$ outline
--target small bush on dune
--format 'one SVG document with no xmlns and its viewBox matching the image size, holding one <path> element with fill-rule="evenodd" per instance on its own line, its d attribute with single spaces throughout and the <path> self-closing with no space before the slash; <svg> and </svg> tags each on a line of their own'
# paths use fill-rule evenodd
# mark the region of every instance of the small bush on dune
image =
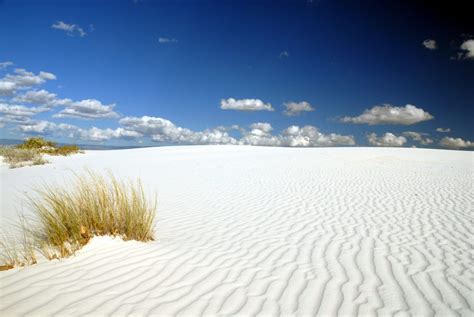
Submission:
<svg viewBox="0 0 474 317">
<path fill-rule="evenodd" d="M 125 240 L 149 241 L 154 239 L 153 229 L 156 205 L 156 198 L 151 204 L 147 200 L 140 181 L 130 182 L 118 181 L 111 173 L 108 178 L 101 175 L 89 172 L 84 176 L 76 176 L 76 180 L 71 190 L 60 187 L 45 186 L 37 191 L 38 198 L 29 198 L 32 209 L 36 219 L 28 224 L 28 235 L 35 241 L 35 245 L 48 259 L 66 257 L 72 254 L 86 244 L 92 237 L 105 235 L 118 236 Z"/>
<path fill-rule="evenodd" d="M 79 146 L 75 145 L 63 145 L 65 146 L 57 147 L 55 151 L 55 155 L 60 155 L 65 156 L 78 153 L 81 153 L 81 150 Z"/>
<path fill-rule="evenodd" d="M 34 137 L 25 140 L 22 144 L 17 145 L 16 148 L 21 149 L 25 149 L 38 151 L 40 153 L 52 155 L 62 155 L 64 156 L 81 152 L 79 146 L 75 145 L 70 145 L 58 146 L 55 142 L 44 139 L 40 137 Z"/>
<path fill-rule="evenodd" d="M 56 147 L 56 143 L 51 141 L 46 140 L 40 137 L 34 137 L 26 139 L 22 144 L 17 145 L 16 148 L 23 149 L 35 150 L 39 150 L 43 148 L 54 148 Z"/>
</svg>

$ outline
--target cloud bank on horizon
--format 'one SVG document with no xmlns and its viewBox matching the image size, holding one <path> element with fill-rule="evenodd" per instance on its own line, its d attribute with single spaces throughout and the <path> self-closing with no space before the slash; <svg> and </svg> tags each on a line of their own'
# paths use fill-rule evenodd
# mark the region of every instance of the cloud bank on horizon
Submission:
<svg viewBox="0 0 474 317">
<path fill-rule="evenodd" d="M 22 133 L 23 136 L 40 135 L 51 137 L 63 137 L 78 140 L 101 142 L 113 139 L 136 140 L 148 138 L 154 142 L 169 144 L 190 144 L 194 145 L 217 144 L 302 147 L 337 146 L 353 146 L 357 144 L 353 135 L 345 135 L 334 133 L 323 133 L 317 127 L 310 125 L 301 126 L 292 125 L 277 134 L 272 134 L 273 128 L 271 124 L 266 122 L 257 122 L 245 127 L 235 125 L 228 127 L 219 126 L 214 128 L 197 131 L 178 126 L 171 121 L 160 117 L 146 116 L 139 117 L 129 116 L 123 117 L 114 110 L 115 104 L 104 105 L 101 101 L 94 99 L 75 101 L 68 98 L 58 98 L 57 94 L 35 88 L 47 81 L 58 79 L 53 73 L 41 71 L 37 74 L 21 69 L 15 69 L 12 74 L 6 74 L 0 81 L 0 93 L 7 98 L 0 103 L 0 121 L 1 127 L 9 126 L 12 130 Z M 413 105 L 399 107 L 386 104 L 366 109 L 361 115 L 354 117 L 344 116 L 340 121 L 344 123 L 375 125 L 411 125 L 435 118 L 426 111 Z M 400 136 L 387 132 L 379 138 L 375 132 L 367 135 L 367 143 L 374 146 L 392 146 L 399 147 L 405 145 L 408 137 L 420 145 L 428 145 L 434 142 L 427 133 L 407 131 Z M 275 111 L 272 105 L 259 99 L 243 99 L 227 98 L 220 101 L 220 110 L 255 111 Z M 34 119 L 37 114 L 51 112 L 51 118 L 69 118 L 83 120 L 118 119 L 119 127 L 102 129 L 94 126 L 87 129 L 71 124 Z M 289 117 L 316 110 L 307 101 L 282 103 L 285 109 L 282 114 Z M 438 144 L 443 147 L 453 149 L 465 149 L 474 147 L 474 143 L 460 138 L 444 137 Z M 240 138 L 233 137 L 229 133 L 233 129 L 240 133 Z M 436 128 L 437 132 L 448 133 L 450 128 Z"/>
</svg>

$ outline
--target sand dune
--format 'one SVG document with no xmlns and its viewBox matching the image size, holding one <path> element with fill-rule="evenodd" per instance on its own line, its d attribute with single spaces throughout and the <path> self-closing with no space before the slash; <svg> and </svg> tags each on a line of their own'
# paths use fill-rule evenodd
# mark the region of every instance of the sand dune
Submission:
<svg viewBox="0 0 474 317">
<path fill-rule="evenodd" d="M 108 168 L 121 177 L 140 176 L 147 189 L 157 191 L 159 202 L 156 229 L 159 239 L 151 243 L 127 242 L 105 237 L 96 238 L 75 256 L 59 261 L 44 262 L 29 267 L 0 272 L 0 314 L 4 316 L 25 315 L 203 315 L 301 315 L 398 315 L 474 315 L 474 212 L 474 156 L 472 152 L 413 149 L 351 148 L 305 149 L 232 146 L 195 146 L 106 151 L 93 151 L 67 158 L 54 158 L 52 164 L 11 170 L 0 166 L 2 224 L 15 219 L 18 211 L 29 212 L 19 199 L 24 191 L 31 192 L 31 186 L 45 180 L 67 185 L 72 173 L 84 167 L 100 171 Z"/>
</svg>

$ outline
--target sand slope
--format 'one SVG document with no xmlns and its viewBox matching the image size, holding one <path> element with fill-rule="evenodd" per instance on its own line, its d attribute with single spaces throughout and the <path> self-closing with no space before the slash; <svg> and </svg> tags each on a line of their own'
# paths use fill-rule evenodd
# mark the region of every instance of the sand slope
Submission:
<svg viewBox="0 0 474 317">
<path fill-rule="evenodd" d="M 124 242 L 107 238 L 96 238 L 74 257 L 60 261 L 46 262 L 26 268 L 0 272 L 0 315 L 7 316 L 28 314 L 41 315 L 222 315 L 398 315 L 474 315 L 474 266 L 473 262 L 474 220 L 473 205 L 474 154 L 470 152 L 412 149 L 352 148 L 306 149 L 223 146 L 194 146 L 108 151 L 89 151 L 84 155 L 54 159 L 53 164 L 12 170 L 0 167 L 2 224 L 16 217 L 17 210 L 23 208 L 17 196 L 42 180 L 67 184 L 72 172 L 87 167 L 93 170 L 109 169 L 121 177 L 140 176 L 146 187 L 157 191 L 159 199 L 158 232 L 159 240 L 151 243 Z"/>
</svg>

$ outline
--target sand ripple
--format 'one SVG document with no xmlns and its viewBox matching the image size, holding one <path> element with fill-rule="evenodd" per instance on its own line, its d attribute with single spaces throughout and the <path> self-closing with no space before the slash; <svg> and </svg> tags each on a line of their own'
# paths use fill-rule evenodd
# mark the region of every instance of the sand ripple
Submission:
<svg viewBox="0 0 474 317">
<path fill-rule="evenodd" d="M 3 170 L 1 176 L 2 190 L 2 217 L 7 220 L 14 216 L 20 203 L 12 198 L 14 193 L 29 187 L 32 179 L 54 179 L 66 183 L 72 169 L 76 170 L 84 166 L 98 170 L 109 168 L 121 176 L 141 176 L 147 188 L 156 188 L 159 196 L 158 241 L 147 244 L 97 238 L 72 258 L 0 273 L 1 300 L 0 309 L 2 316 L 23 315 L 127 315 L 298 315 L 302 316 L 365 315 L 430 315 L 474 316 L 474 229 L 473 152 L 408 149 L 345 148 L 327 149 L 302 149 L 213 146 L 198 147 L 177 147 L 90 153 L 58 161 L 50 165 L 14 170 Z"/>
</svg>

